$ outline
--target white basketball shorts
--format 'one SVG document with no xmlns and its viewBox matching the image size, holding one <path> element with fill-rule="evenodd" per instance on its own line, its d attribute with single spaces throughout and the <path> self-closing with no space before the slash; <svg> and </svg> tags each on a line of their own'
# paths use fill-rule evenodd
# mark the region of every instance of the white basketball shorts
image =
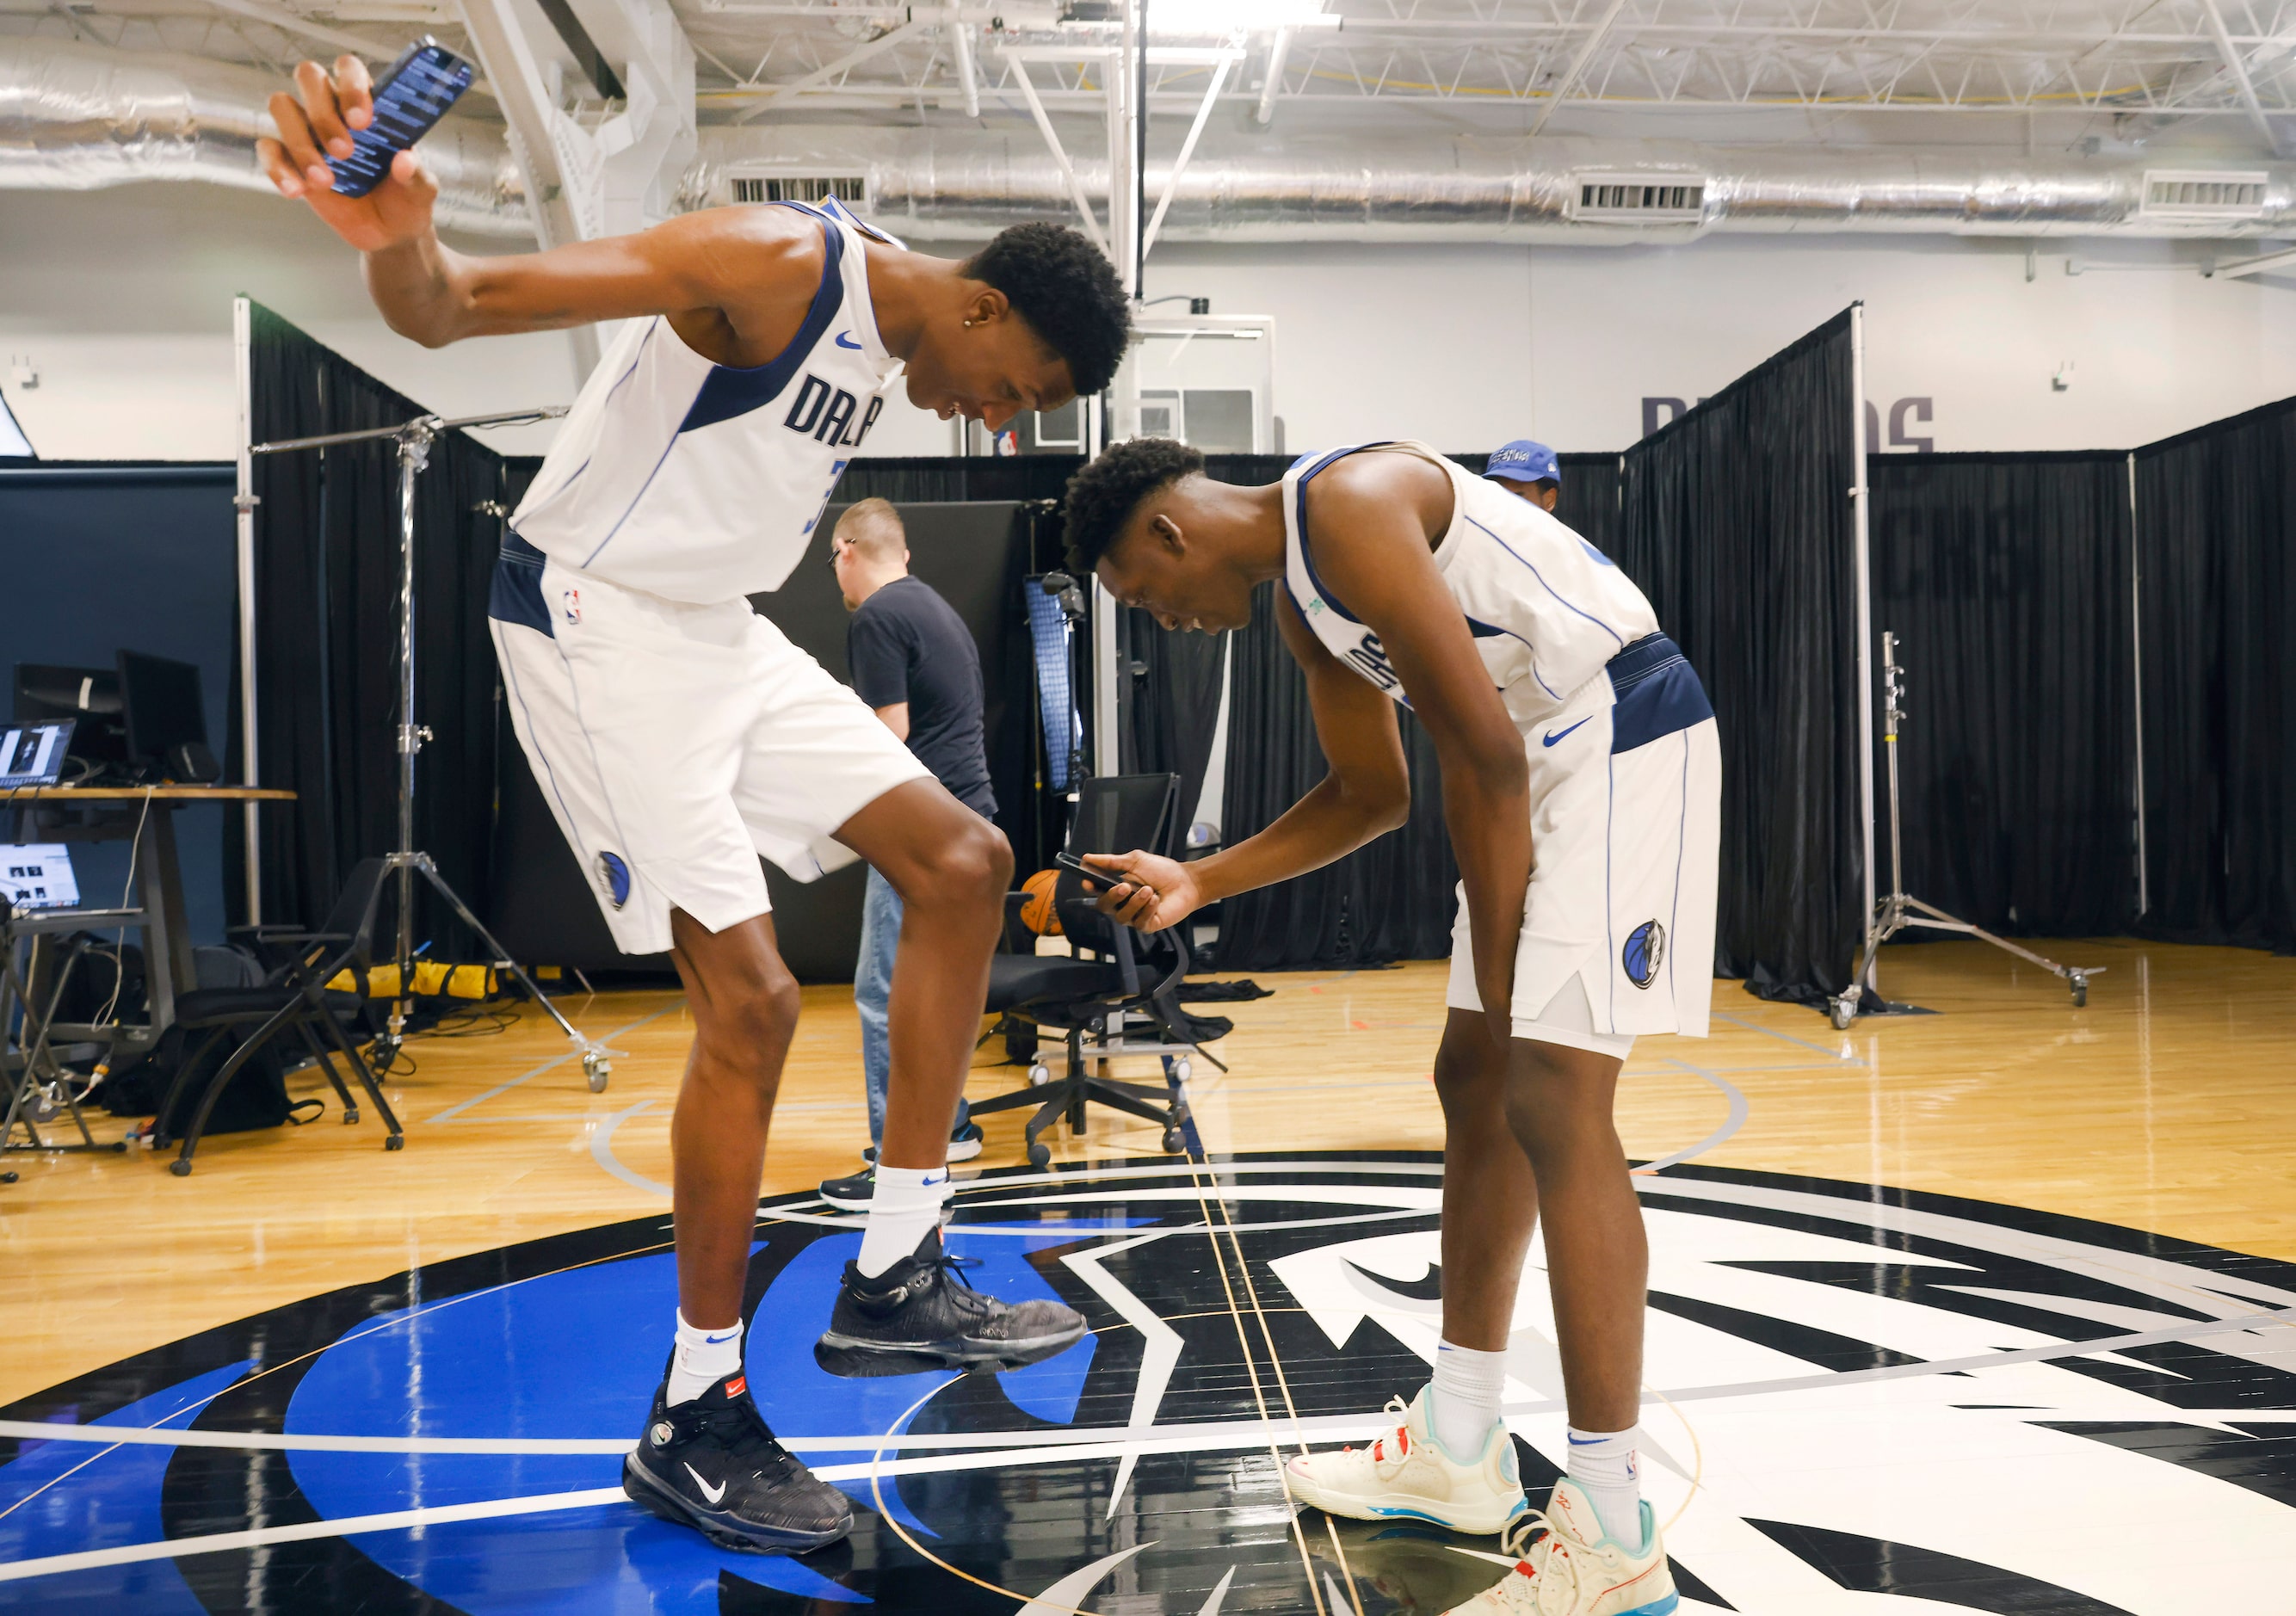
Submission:
<svg viewBox="0 0 2296 1616">
<path fill-rule="evenodd" d="M 490 593 L 489 615 L 513 726 L 545 796 L 593 888 L 619 947 L 633 956 L 668 950 L 673 906 L 716 932 L 771 909 L 759 854 L 806 882 L 856 858 L 831 833 L 871 801 L 908 781 L 932 777 L 864 702 L 742 599 L 709 606 L 680 603 L 606 582 L 562 565 L 513 535 L 506 540 Z"/>
<path fill-rule="evenodd" d="M 1709 1027 L 1718 861 L 1720 759 L 1712 710 L 1696 675 L 1670 640 L 1653 635 L 1627 648 L 1549 719 L 1527 732 L 1533 865 L 1517 953 L 1512 1005 L 1513 1036 L 1625 1058 L 1636 1034 L 1669 1032 L 1703 1038 Z M 1480 1011 L 1464 884 L 1455 932 L 1447 1005 Z"/>
</svg>

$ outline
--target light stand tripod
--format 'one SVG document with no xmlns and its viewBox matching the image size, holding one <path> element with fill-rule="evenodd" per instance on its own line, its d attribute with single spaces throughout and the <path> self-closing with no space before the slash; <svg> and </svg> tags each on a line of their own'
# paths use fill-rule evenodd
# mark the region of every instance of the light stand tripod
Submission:
<svg viewBox="0 0 2296 1616">
<path fill-rule="evenodd" d="M 1909 896 L 1903 888 L 1898 748 L 1898 727 L 1906 715 L 1900 704 L 1905 692 L 1903 667 L 1895 660 L 1898 643 L 1893 633 L 1882 633 L 1885 705 L 1883 731 L 1890 809 L 1891 890 L 1878 899 L 1867 930 L 1858 970 L 1849 989 L 1828 1000 L 1830 1021 L 1836 1029 L 1846 1029 L 1860 1012 L 1867 991 L 1879 997 L 1875 962 L 1880 947 L 1906 929 L 1917 928 L 1968 934 L 2044 968 L 2068 982 L 2073 1005 L 2086 1005 L 2088 980 L 2106 968 L 2065 966 Z"/>
<path fill-rule="evenodd" d="M 578 1051 L 590 1092 L 604 1091 L 611 1073 L 610 1050 L 581 1035 L 486 929 L 438 870 L 430 855 L 414 848 L 415 757 L 432 732 L 415 722 L 414 578 L 416 480 L 439 433 L 457 429 L 521 423 L 563 416 L 564 406 L 448 420 L 427 414 L 397 426 L 324 435 L 251 446 L 250 455 L 312 449 L 387 438 L 395 440 L 398 464 L 400 574 L 398 661 L 399 678 L 398 849 L 385 857 L 385 874 L 397 876 L 398 909 L 394 954 L 398 982 L 385 1036 L 379 1042 L 377 1069 L 388 1072 L 404 1042 L 406 1024 L 413 1007 L 414 956 L 413 916 L 414 878 L 420 874 L 486 948 L 495 969 L 508 973 L 555 1022 Z M 376 902 L 385 888 L 378 883 Z"/>
</svg>

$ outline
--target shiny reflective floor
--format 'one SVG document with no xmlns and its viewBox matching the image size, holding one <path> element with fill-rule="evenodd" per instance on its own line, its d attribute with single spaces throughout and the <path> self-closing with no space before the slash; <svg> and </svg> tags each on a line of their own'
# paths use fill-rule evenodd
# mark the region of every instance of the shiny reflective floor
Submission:
<svg viewBox="0 0 2296 1616">
<path fill-rule="evenodd" d="M 1061 1358 L 1007 1377 L 838 1378 L 811 1354 L 857 1226 L 811 1198 L 808 1180 L 849 1169 L 862 1128 L 850 1004 L 811 993 L 751 1259 L 750 1382 L 768 1420 L 861 1507 L 851 1542 L 803 1559 L 727 1554 L 623 1503 L 616 1476 L 660 1367 L 674 1293 L 666 1214 L 666 1117 L 685 1037 L 672 995 L 602 998 L 579 1018 L 625 1050 L 609 1093 L 589 1096 L 543 1027 L 424 1044 L 392 1095 L 410 1119 L 409 1149 L 386 1157 L 375 1128 L 314 1127 L 219 1140 L 187 1181 L 145 1157 L 11 1159 L 25 1179 L 0 1191 L 0 1254 L 10 1277 L 0 1429 L 0 1610 L 676 1612 L 1442 1612 L 1500 1574 L 1492 1541 L 1292 1514 L 1276 1477 L 1290 1452 L 1373 1434 L 1385 1400 L 1423 1382 L 1439 1328 L 1438 1128 L 1426 1075 L 1441 1016 L 1438 967 L 1390 972 L 1265 979 L 1276 997 L 1220 1009 L 1239 1027 L 1190 1080 L 1206 1164 L 1177 1161 L 1101 1114 L 1048 1174 L 1018 1168 L 1017 1123 L 1000 1118 L 950 1236 L 984 1290 L 1057 1296 L 1086 1312 L 1095 1333 Z M 2222 950 L 2069 944 L 2106 971 L 2086 1008 L 1979 947 L 1929 944 L 1885 956 L 1889 992 L 1940 1012 L 1833 1032 L 1817 1015 L 1720 989 L 1716 1038 L 1639 1044 L 1620 1105 L 1652 1241 L 1645 1473 L 1689 1611 L 1849 1612 L 1887 1608 L 2066 1613 L 2296 1610 L 2296 963 Z M 1536 1249 L 1514 1329 L 1507 1411 L 1535 1494 L 1563 1456 L 1551 1317 Z M 981 1057 L 976 1095 L 1018 1081 Z"/>
</svg>

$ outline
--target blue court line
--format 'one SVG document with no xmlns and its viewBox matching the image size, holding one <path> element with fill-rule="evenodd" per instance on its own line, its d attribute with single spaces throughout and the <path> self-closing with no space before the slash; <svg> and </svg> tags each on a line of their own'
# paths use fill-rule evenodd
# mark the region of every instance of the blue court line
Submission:
<svg viewBox="0 0 2296 1616">
<path fill-rule="evenodd" d="M 574 1058 L 582 1053 L 581 1049 L 570 1047 L 566 1052 L 533 1068 L 519 1076 L 457 1104 L 426 1120 L 424 1125 L 444 1122 L 488 1099 L 492 1098 Z M 667 1005 L 630 1023 L 609 1032 L 600 1043 L 607 1043 L 685 1005 L 682 994 Z"/>
</svg>

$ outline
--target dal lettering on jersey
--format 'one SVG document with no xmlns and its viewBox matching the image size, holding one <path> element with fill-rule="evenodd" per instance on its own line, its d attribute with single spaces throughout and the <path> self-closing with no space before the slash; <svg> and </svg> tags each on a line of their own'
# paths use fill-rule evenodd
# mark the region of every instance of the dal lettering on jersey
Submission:
<svg viewBox="0 0 2296 1616">
<path fill-rule="evenodd" d="M 883 403 L 882 397 L 870 398 L 865 413 L 860 412 L 860 401 L 848 390 L 835 387 L 808 373 L 783 422 L 789 429 L 836 447 L 858 447 L 881 414 Z"/>
<path fill-rule="evenodd" d="M 1346 660 L 1357 668 L 1361 673 L 1383 692 L 1395 690 L 1401 683 L 1399 677 L 1393 670 L 1387 654 L 1377 636 L 1366 633 L 1360 643 L 1346 652 Z"/>
</svg>

